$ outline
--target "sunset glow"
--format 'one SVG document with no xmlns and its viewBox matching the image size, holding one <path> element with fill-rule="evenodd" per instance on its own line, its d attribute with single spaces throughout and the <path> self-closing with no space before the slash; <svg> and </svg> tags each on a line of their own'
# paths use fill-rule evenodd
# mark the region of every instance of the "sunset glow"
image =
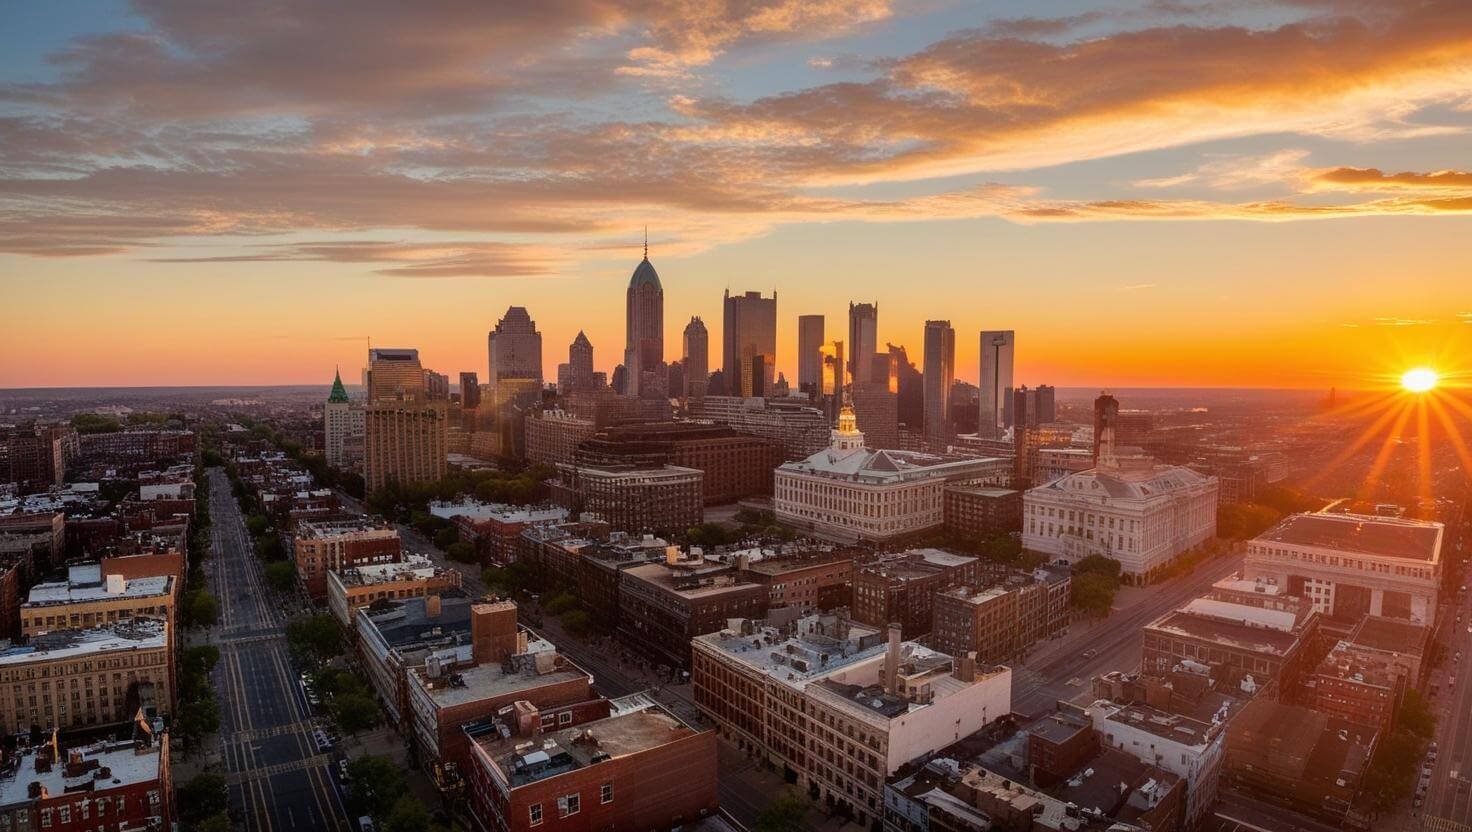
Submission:
<svg viewBox="0 0 1472 832">
<path fill-rule="evenodd" d="M 1414 393 L 1425 393 L 1436 387 L 1440 377 L 1434 370 L 1427 368 L 1415 368 L 1406 371 L 1401 378 L 1401 385 L 1408 391 Z"/>
</svg>

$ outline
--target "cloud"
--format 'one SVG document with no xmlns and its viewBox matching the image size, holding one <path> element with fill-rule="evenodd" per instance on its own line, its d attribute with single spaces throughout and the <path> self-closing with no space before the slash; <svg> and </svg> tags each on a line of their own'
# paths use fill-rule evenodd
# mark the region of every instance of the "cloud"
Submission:
<svg viewBox="0 0 1472 832">
<path fill-rule="evenodd" d="M 1137 187 L 1164 189 L 1187 185 L 1199 185 L 1219 190 L 1234 190 L 1265 185 L 1281 185 L 1297 178 L 1303 168 L 1302 161 L 1308 157 L 1308 151 L 1299 149 L 1286 149 L 1267 154 L 1254 156 L 1237 156 L 1209 161 L 1186 173 L 1169 177 L 1139 180 L 1134 183 Z"/>
<path fill-rule="evenodd" d="M 1136 283 L 1117 287 L 1115 291 L 1129 292 L 1145 290 L 1155 288 L 1157 284 L 1153 283 Z"/>
<path fill-rule="evenodd" d="M 732 52 L 768 42 L 822 39 L 870 27 L 895 14 L 889 0 L 549 0 L 542 4 L 471 2 L 413 9 L 384 0 L 297 4 L 137 0 L 142 29 L 83 38 L 56 56 L 57 83 L 0 85 L 12 105 L 0 119 L 0 252 L 56 257 L 114 254 L 193 239 L 309 233 L 317 241 L 273 250 L 240 245 L 228 255 L 244 261 L 299 260 L 367 264 L 394 275 L 551 274 L 633 240 L 645 222 L 659 230 L 665 253 L 688 253 L 758 235 L 785 223 L 996 218 L 1020 223 L 1107 221 L 1283 221 L 1338 217 L 1472 213 L 1472 187 L 1462 172 L 1387 173 L 1369 167 L 1309 168 L 1303 149 L 1210 159 L 1183 172 L 1133 183 L 1157 191 L 1189 185 L 1220 193 L 1194 199 L 1076 199 L 1020 184 L 990 183 L 950 190 L 925 178 L 964 173 L 972 181 L 1008 171 L 1250 134 L 1289 132 L 1340 136 L 1402 126 L 1418 106 L 1463 101 L 1472 82 L 1472 6 L 1451 0 L 1409 4 L 1301 3 L 1303 19 L 1270 28 L 1194 25 L 1137 27 L 1117 16 L 1106 34 L 1070 40 L 1097 18 L 1015 19 L 956 34 L 896 59 L 831 59 L 857 79 L 744 101 L 704 95 L 696 83 L 665 99 L 618 75 L 684 77 Z M 881 198 L 863 187 L 837 192 L 831 184 L 903 182 L 910 196 Z M 1279 198 L 1232 201 L 1233 189 L 1277 186 Z M 410 240 L 426 231 L 458 243 L 435 248 Z M 379 243 L 351 242 L 367 232 Z"/>
<path fill-rule="evenodd" d="M 1437 322 L 1433 319 L 1413 319 L 1394 317 L 1374 317 L 1373 322 L 1376 326 L 1397 327 L 1408 327 L 1432 325 Z"/>
<path fill-rule="evenodd" d="M 151 258 L 156 263 L 306 262 L 392 264 L 374 271 L 382 275 L 412 277 L 465 277 L 536 276 L 554 274 L 561 258 L 545 248 L 493 242 L 439 242 L 430 244 L 393 241 L 325 241 L 262 246 L 262 250 L 251 253 L 211 256 Z"/>
</svg>

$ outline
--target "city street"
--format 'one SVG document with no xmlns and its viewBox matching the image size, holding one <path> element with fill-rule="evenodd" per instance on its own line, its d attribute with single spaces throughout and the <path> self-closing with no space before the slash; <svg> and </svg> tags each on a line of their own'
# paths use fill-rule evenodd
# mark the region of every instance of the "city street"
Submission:
<svg viewBox="0 0 1472 832">
<path fill-rule="evenodd" d="M 1191 573 L 1151 586 L 1143 597 L 1127 607 L 1114 609 L 1104 621 L 1088 626 L 1076 627 L 1063 639 L 1039 644 L 1030 658 L 1014 670 L 1012 708 L 1016 713 L 1035 714 L 1051 709 L 1056 701 L 1072 699 L 1085 691 L 1091 677 L 1113 670 L 1133 671 L 1138 667 L 1142 653 L 1142 627 L 1169 611 L 1206 592 L 1213 583 L 1241 570 L 1243 559 L 1241 552 L 1229 552 L 1201 564 Z M 1081 654 L 1089 648 L 1098 652 L 1087 659 Z"/>
<path fill-rule="evenodd" d="M 285 614 L 273 606 L 240 511 L 221 468 L 208 470 L 213 516 L 212 537 L 211 586 L 220 603 L 220 620 L 209 639 L 222 653 L 213 675 L 221 710 L 220 736 L 232 810 L 238 826 L 247 830 L 349 830 L 349 820 L 332 767 L 332 753 L 317 750 L 310 708 L 289 660 L 284 634 Z"/>
<path fill-rule="evenodd" d="M 1445 663 L 1431 673 L 1431 681 L 1439 691 L 1428 699 L 1439 719 L 1436 735 L 1438 755 L 1425 801 L 1416 814 L 1424 817 L 1428 828 L 1453 829 L 1472 828 L 1472 742 L 1472 656 L 1468 655 L 1472 642 L 1467 629 L 1472 620 L 1472 609 L 1464 595 L 1442 607 L 1442 614 L 1452 618 L 1446 622 Z M 1459 650 L 1463 654 L 1459 662 L 1454 657 Z M 1461 623 L 1454 618 L 1460 614 Z"/>
</svg>

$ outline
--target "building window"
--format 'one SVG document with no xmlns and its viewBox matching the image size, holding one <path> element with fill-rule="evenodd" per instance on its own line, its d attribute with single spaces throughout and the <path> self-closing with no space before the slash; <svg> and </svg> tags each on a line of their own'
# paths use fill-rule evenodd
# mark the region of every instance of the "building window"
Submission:
<svg viewBox="0 0 1472 832">
<path fill-rule="evenodd" d="M 537 826 L 541 825 L 543 818 L 542 805 L 539 803 L 529 805 L 529 821 L 531 826 Z"/>
<path fill-rule="evenodd" d="M 574 793 L 563 797 L 558 800 L 561 817 L 565 818 L 577 814 L 580 810 L 580 794 Z"/>
<path fill-rule="evenodd" d="M 558 725 L 561 726 L 570 724 L 572 720 L 572 715 L 570 711 L 558 714 Z"/>
<path fill-rule="evenodd" d="M 609 783 L 602 784 L 600 795 L 600 804 L 607 804 L 613 802 L 613 784 Z"/>
</svg>

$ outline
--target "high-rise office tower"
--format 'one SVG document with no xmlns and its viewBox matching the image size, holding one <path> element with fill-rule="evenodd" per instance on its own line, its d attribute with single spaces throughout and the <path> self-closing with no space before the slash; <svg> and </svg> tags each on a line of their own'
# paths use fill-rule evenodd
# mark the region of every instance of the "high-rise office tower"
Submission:
<svg viewBox="0 0 1472 832">
<path fill-rule="evenodd" d="M 954 330 L 947 320 L 930 320 L 925 323 L 924 338 L 924 434 L 928 440 L 945 440 L 950 434 L 950 416 L 949 405 L 954 376 L 955 351 L 954 346 Z"/>
<path fill-rule="evenodd" d="M 525 307 L 511 306 L 488 336 L 489 370 L 488 383 L 493 389 L 504 379 L 528 380 L 533 379 L 540 384 L 543 378 L 542 369 L 542 345 L 541 336 Z"/>
<path fill-rule="evenodd" d="M 849 374 L 853 382 L 865 382 L 871 380 L 872 362 L 869 358 L 877 351 L 877 304 L 864 303 L 856 304 L 849 302 L 849 331 L 848 338 L 849 360 Z"/>
<path fill-rule="evenodd" d="M 664 395 L 663 289 L 656 271 L 649 260 L 646 241 L 644 257 L 632 274 L 626 295 L 625 394 L 630 397 L 659 397 Z"/>
<path fill-rule="evenodd" d="M 371 495 L 391 483 L 403 485 L 439 480 L 445 475 L 447 458 L 447 409 L 444 401 L 400 399 L 384 399 L 368 403 L 365 410 L 364 471 L 365 489 Z"/>
<path fill-rule="evenodd" d="M 327 464 L 335 468 L 353 468 L 356 462 L 345 449 L 355 446 L 361 447 L 364 430 L 364 412 L 362 406 L 351 402 L 341 380 L 340 373 L 337 373 L 324 409 L 324 447 Z"/>
<path fill-rule="evenodd" d="M 775 382 L 777 313 L 777 298 L 776 293 L 769 299 L 754 291 L 734 296 L 727 290 L 724 296 L 723 357 L 723 373 L 728 394 L 739 396 L 761 396 L 772 390 Z"/>
<path fill-rule="evenodd" d="M 1048 424 L 1056 421 L 1056 391 L 1052 385 L 1041 384 L 1036 388 L 1037 406 L 1037 418 L 1039 424 Z"/>
<path fill-rule="evenodd" d="M 1013 418 L 1014 473 L 1012 487 L 1020 491 L 1033 487 L 1033 474 L 1036 469 L 1039 449 L 1039 432 L 1036 427 L 1038 423 L 1031 411 L 1036 407 L 1036 394 L 1024 387 L 1009 392 L 1012 404 L 1008 409 Z"/>
<path fill-rule="evenodd" d="M 918 433 L 922 429 L 924 416 L 924 394 L 922 377 L 908 357 L 905 348 L 899 345 L 887 344 L 890 356 L 891 388 L 897 394 L 897 413 L 899 421 L 910 431 Z"/>
<path fill-rule="evenodd" d="M 821 389 L 823 370 L 822 364 L 823 358 L 822 353 L 825 334 L 825 321 L 823 315 L 803 315 L 798 318 L 798 389 L 811 396 L 817 395 Z"/>
<path fill-rule="evenodd" d="M 1002 331 L 981 331 L 980 336 L 980 370 L 979 432 L 982 436 L 991 437 L 999 436 L 1005 426 L 1011 424 L 1004 416 L 1010 409 L 1006 393 L 1013 385 L 1015 334 L 1013 330 Z"/>
<path fill-rule="evenodd" d="M 569 347 L 568 376 L 565 389 L 559 389 L 559 393 L 586 391 L 594 389 L 594 347 L 581 329 Z M 559 388 L 563 387 L 560 380 Z"/>
<path fill-rule="evenodd" d="M 462 371 L 459 375 L 459 382 L 461 398 L 461 405 L 463 409 L 472 410 L 479 407 L 481 400 L 481 396 L 477 373 L 472 371 Z"/>
<path fill-rule="evenodd" d="M 424 372 L 416 349 L 370 348 L 367 376 L 368 401 L 399 399 L 420 400 L 426 397 Z"/>
<path fill-rule="evenodd" d="M 847 381 L 845 351 L 845 345 L 841 340 L 832 342 L 821 349 L 822 365 L 821 395 L 826 406 L 826 413 L 830 420 L 836 419 L 845 404 L 844 391 Z"/>
<path fill-rule="evenodd" d="M 1106 464 L 1112 465 L 1119 415 L 1119 403 L 1108 391 L 1102 391 L 1095 400 L 1093 410 L 1093 425 L 1094 429 L 1093 448 L 1093 458 L 1096 466 L 1101 465 L 1101 455 L 1107 457 Z"/>
<path fill-rule="evenodd" d="M 689 398 L 700 399 L 706 394 L 709 376 L 709 343 L 708 332 L 701 318 L 697 316 L 692 318 L 683 331 L 682 363 L 684 367 L 686 394 Z"/>
<path fill-rule="evenodd" d="M 449 376 L 426 368 L 423 373 L 426 398 L 433 400 L 447 401 L 449 397 Z"/>
</svg>

